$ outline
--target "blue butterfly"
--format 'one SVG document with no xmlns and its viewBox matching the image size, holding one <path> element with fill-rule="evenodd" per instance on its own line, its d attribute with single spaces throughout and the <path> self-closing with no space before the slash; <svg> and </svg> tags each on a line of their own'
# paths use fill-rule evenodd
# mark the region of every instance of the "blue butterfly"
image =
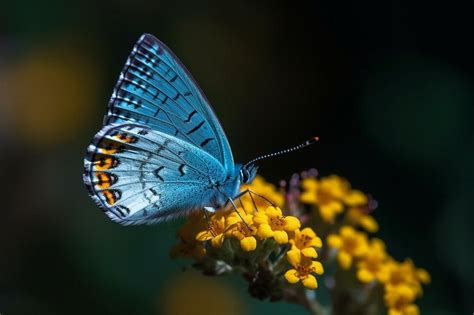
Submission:
<svg viewBox="0 0 474 315">
<path fill-rule="evenodd" d="M 91 197 L 110 219 L 123 225 L 138 224 L 152 224 L 200 209 L 215 210 L 238 197 L 240 185 L 252 181 L 257 171 L 256 161 L 274 154 L 258 158 L 244 165 L 235 164 L 226 135 L 208 101 L 188 71 L 168 47 L 150 34 L 143 34 L 135 45 L 115 86 L 101 130 L 97 133 L 88 147 L 84 162 L 85 169 L 83 179 Z"/>
</svg>

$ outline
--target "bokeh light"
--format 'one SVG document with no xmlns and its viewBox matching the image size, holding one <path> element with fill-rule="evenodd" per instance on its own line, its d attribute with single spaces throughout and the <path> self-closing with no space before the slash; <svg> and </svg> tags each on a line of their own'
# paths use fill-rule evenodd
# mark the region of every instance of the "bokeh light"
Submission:
<svg viewBox="0 0 474 315">
<path fill-rule="evenodd" d="M 2 98 L 7 110 L 5 114 L 9 116 L 11 132 L 28 144 L 41 148 L 61 144 L 67 141 L 71 141 L 84 126 L 94 110 L 97 106 L 96 102 L 98 98 L 101 80 L 101 75 L 95 61 L 88 54 L 73 47 L 65 40 L 59 39 L 36 45 L 27 52 L 14 57 L 4 71 L 3 78 L 6 88 Z"/>
</svg>

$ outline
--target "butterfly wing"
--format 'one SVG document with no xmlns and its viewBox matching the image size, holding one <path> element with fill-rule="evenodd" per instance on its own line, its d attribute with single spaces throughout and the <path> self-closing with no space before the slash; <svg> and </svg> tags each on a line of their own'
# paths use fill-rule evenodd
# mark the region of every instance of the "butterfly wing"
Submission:
<svg viewBox="0 0 474 315">
<path fill-rule="evenodd" d="M 84 181 L 92 198 L 105 212 L 114 221 L 124 225 L 135 224 L 152 224 L 180 215 L 212 203 L 216 191 L 212 188 L 211 181 L 223 181 L 226 177 L 225 170 L 219 161 L 205 151 L 196 149 L 194 145 L 173 136 L 136 124 L 106 125 L 94 138 L 87 150 L 85 161 Z"/>
<path fill-rule="evenodd" d="M 220 124 L 209 103 L 191 75 L 169 48 L 153 36 L 149 34 L 144 34 L 135 45 L 121 73 L 109 103 L 109 109 L 103 124 L 131 122 L 142 124 L 190 143 L 207 152 L 221 162 L 228 174 L 232 173 L 234 168 L 234 162 L 228 141 Z"/>
</svg>

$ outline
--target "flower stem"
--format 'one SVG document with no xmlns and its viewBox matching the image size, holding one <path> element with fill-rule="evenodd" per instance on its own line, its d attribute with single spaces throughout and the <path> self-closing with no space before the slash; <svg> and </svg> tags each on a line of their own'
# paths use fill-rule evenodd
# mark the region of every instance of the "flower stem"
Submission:
<svg viewBox="0 0 474 315">
<path fill-rule="evenodd" d="M 301 301 L 304 303 L 302 303 L 311 314 L 316 315 L 326 315 L 327 313 L 325 308 L 319 303 L 314 299 L 310 298 L 305 295 L 304 301 Z"/>
<path fill-rule="evenodd" d="M 285 296 L 287 301 L 291 303 L 298 304 L 302 305 L 308 310 L 310 314 L 315 315 L 329 315 L 328 309 L 322 306 L 315 298 L 308 294 L 306 290 L 302 288 L 295 290 L 291 289 L 285 291 Z"/>
</svg>

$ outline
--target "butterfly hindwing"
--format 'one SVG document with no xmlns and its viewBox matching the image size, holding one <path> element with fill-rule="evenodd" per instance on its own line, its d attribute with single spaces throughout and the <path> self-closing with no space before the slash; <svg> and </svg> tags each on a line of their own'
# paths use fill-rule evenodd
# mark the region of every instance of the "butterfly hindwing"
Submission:
<svg viewBox="0 0 474 315">
<path fill-rule="evenodd" d="M 145 126 L 133 124 L 107 125 L 94 137 L 86 152 L 84 180 L 91 196 L 111 219 L 124 225 L 133 224 L 149 224 L 158 222 L 171 217 L 182 215 L 195 209 L 197 205 L 208 203 L 214 192 L 209 187 L 212 180 L 223 181 L 226 176 L 225 170 L 219 161 L 203 150 L 197 150 L 195 146 L 173 136 L 149 128 Z"/>
<path fill-rule="evenodd" d="M 115 87 L 109 105 L 109 110 L 103 124 L 122 123 L 139 123 L 187 142 L 215 157 L 224 167 L 227 173 L 233 172 L 234 164 L 229 144 L 222 128 L 206 98 L 190 74 L 173 53 L 162 43 L 152 35 L 146 34 L 139 39 L 130 55 Z"/>
</svg>

